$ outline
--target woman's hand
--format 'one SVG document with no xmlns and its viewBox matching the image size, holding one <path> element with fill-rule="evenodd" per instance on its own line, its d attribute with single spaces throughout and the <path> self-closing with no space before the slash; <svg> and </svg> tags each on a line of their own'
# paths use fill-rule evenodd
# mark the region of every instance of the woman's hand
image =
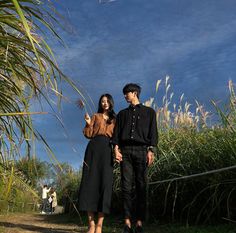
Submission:
<svg viewBox="0 0 236 233">
<path fill-rule="evenodd" d="M 114 156 L 117 163 L 120 163 L 122 160 L 122 155 L 118 146 L 116 145 L 115 144 L 114 152 Z"/>
<path fill-rule="evenodd" d="M 88 113 L 86 113 L 84 118 L 87 124 L 90 125 L 91 121 L 91 119 Z"/>
</svg>

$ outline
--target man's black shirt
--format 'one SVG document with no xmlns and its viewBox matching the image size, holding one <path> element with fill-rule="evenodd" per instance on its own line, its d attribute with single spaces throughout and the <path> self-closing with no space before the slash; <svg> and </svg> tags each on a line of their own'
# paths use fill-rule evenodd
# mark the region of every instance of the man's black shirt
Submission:
<svg viewBox="0 0 236 233">
<path fill-rule="evenodd" d="M 113 144 L 121 146 L 124 145 L 132 145 L 132 144 L 152 146 L 157 147 L 158 134 L 157 129 L 156 114 L 154 110 L 141 104 L 133 106 L 131 105 L 127 108 L 119 112 L 116 119 L 116 123 L 113 135 L 112 142 Z"/>
</svg>

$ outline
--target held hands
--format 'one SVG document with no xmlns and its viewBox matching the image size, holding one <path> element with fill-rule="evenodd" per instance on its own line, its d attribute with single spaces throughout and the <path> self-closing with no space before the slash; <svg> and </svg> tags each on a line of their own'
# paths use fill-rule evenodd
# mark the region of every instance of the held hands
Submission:
<svg viewBox="0 0 236 233">
<path fill-rule="evenodd" d="M 86 113 L 84 118 L 87 124 L 90 125 L 91 121 L 91 119 L 88 113 Z"/>
<path fill-rule="evenodd" d="M 154 159 L 154 153 L 152 151 L 148 151 L 146 157 L 148 167 L 149 166 L 153 163 Z"/>
<path fill-rule="evenodd" d="M 114 156 L 117 163 L 120 163 L 122 160 L 122 155 L 117 145 L 116 145 L 114 149 Z"/>
</svg>

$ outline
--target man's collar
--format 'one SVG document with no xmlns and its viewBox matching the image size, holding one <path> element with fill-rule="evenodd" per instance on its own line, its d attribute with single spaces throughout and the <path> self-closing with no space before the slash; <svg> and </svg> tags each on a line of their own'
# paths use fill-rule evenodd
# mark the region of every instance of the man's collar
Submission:
<svg viewBox="0 0 236 233">
<path fill-rule="evenodd" d="M 141 103 L 134 105 L 130 104 L 129 107 L 130 108 L 134 108 L 139 107 L 139 109 L 142 105 L 142 103 Z"/>
</svg>

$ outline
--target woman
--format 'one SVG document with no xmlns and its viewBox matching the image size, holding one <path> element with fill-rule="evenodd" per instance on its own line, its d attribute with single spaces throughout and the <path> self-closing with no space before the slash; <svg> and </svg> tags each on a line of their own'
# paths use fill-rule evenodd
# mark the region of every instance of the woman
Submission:
<svg viewBox="0 0 236 233">
<path fill-rule="evenodd" d="M 110 211 L 111 196 L 112 192 L 113 170 L 113 162 L 112 151 L 110 141 L 114 128 L 116 115 L 113 109 L 114 105 L 113 99 L 110 94 L 103 94 L 99 100 L 98 112 L 91 117 L 86 113 L 85 117 L 86 125 L 83 131 L 85 137 L 91 139 L 88 144 L 85 153 L 83 168 L 82 178 L 79 193 L 79 210 L 83 211 L 87 211 L 88 217 L 89 230 L 88 233 L 102 233 L 102 226 L 104 218 L 104 214 L 108 214 Z M 95 213 L 98 213 L 98 218 L 97 223 L 95 226 Z"/>
<path fill-rule="evenodd" d="M 57 197 L 56 192 L 53 187 L 52 189 L 51 187 L 50 194 L 50 202 L 49 200 L 50 204 L 51 209 L 50 207 L 51 210 L 51 213 L 54 213 L 55 212 L 55 208 L 57 205 Z"/>
</svg>

